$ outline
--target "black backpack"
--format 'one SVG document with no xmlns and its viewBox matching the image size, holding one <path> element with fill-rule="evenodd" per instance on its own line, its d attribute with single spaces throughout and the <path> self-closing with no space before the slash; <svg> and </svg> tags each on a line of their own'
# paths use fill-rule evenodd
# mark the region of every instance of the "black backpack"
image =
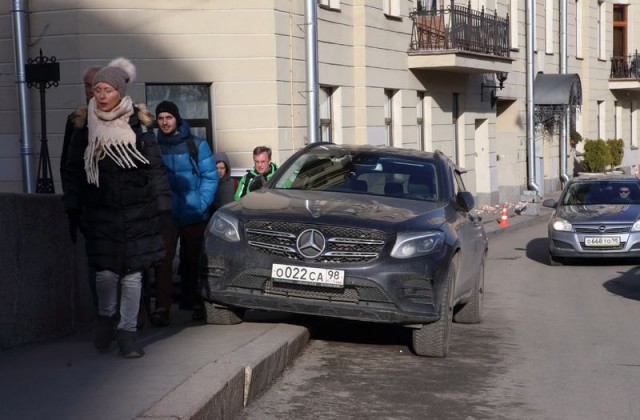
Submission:
<svg viewBox="0 0 640 420">
<path fill-rule="evenodd" d="M 185 140 L 189 154 L 190 158 L 190 162 L 192 167 L 192 173 L 198 175 L 199 175 L 198 164 L 198 152 L 193 135 L 189 135 Z"/>
</svg>

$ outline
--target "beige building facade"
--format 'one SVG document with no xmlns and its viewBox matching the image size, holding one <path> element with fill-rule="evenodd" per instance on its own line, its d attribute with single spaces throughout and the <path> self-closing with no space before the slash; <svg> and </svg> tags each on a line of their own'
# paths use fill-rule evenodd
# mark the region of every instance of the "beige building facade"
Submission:
<svg viewBox="0 0 640 420">
<path fill-rule="evenodd" d="M 548 116 L 536 115 L 534 139 L 527 139 L 527 0 L 317 0 L 318 63 L 320 138 L 337 143 L 382 144 L 427 150 L 441 150 L 467 170 L 464 180 L 481 205 L 518 201 L 534 180 L 541 193 L 560 189 L 561 155 L 559 122 Z M 124 55 L 137 66 L 137 77 L 127 90 L 135 101 L 147 103 L 152 109 L 165 98 L 177 103 L 197 134 L 207 137 L 215 151 L 226 151 L 237 174 L 252 165 L 251 150 L 259 144 L 273 148 L 275 161 L 279 163 L 308 143 L 305 43 L 305 1 L 286 0 L 149 0 L 96 2 L 89 0 L 33 0 L 23 2 L 28 22 L 26 37 L 29 57 L 55 56 L 60 66 L 60 82 L 46 91 L 47 138 L 56 193 L 60 193 L 59 166 L 66 115 L 83 102 L 82 72 L 89 66 L 107 64 L 110 59 Z M 640 162 L 638 147 L 638 120 L 640 77 L 632 66 L 640 28 L 640 0 L 567 0 L 567 73 L 579 75 L 582 103 L 570 114 L 571 128 L 586 138 L 622 138 L 625 143 L 623 169 Z M 41 135 L 39 92 L 30 88 L 29 102 L 31 150 L 25 151 L 17 89 L 14 0 L 0 3 L 0 192 L 24 192 L 23 163 L 26 155 L 37 169 Z M 560 73 L 560 0 L 534 0 L 534 72 Z M 581 145 L 567 148 L 567 172 L 572 177 L 580 160 Z M 532 180 L 530 167 L 537 168 Z"/>
</svg>

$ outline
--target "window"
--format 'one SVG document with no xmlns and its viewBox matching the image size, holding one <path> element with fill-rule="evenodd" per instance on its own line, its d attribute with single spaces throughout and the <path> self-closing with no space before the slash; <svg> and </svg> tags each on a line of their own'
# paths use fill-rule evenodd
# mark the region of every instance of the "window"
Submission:
<svg viewBox="0 0 640 420">
<path fill-rule="evenodd" d="M 456 164 L 462 166 L 458 158 L 459 146 L 459 130 L 458 126 L 459 114 L 459 93 L 452 93 L 452 115 L 453 137 L 453 151 L 452 155 Z"/>
<path fill-rule="evenodd" d="M 318 5 L 321 7 L 331 9 L 339 10 L 340 8 L 340 0 L 318 0 Z"/>
<path fill-rule="evenodd" d="M 554 20 L 553 0 L 546 0 L 545 9 L 545 52 L 548 54 L 553 54 L 554 52 L 553 46 L 554 38 L 553 24 Z"/>
<path fill-rule="evenodd" d="M 168 100 L 175 103 L 178 107 L 180 111 L 180 116 L 189 124 L 192 134 L 206 139 L 209 144 L 213 146 L 213 133 L 211 113 L 210 84 L 148 84 L 145 86 L 146 94 L 146 102 L 151 112 L 154 112 L 157 104 L 164 100 Z"/>
<path fill-rule="evenodd" d="M 519 47 L 518 43 L 519 29 L 520 27 L 518 19 L 518 0 L 511 0 L 509 6 L 510 33 L 511 45 L 511 49 L 516 49 Z"/>
<path fill-rule="evenodd" d="M 601 61 L 606 59 L 605 54 L 606 28 L 605 21 L 606 17 L 605 14 L 606 8 L 605 10 L 606 3 L 602 0 L 598 0 L 598 36 L 598 57 Z"/>
<path fill-rule="evenodd" d="M 320 87 L 319 92 L 319 107 L 320 137 L 320 141 L 325 142 L 333 142 L 332 129 L 333 106 L 332 105 L 333 88 L 329 87 Z"/>
<path fill-rule="evenodd" d="M 638 131 L 637 126 L 638 121 L 637 120 L 638 117 L 637 106 L 636 107 L 637 102 L 632 100 L 630 103 L 630 147 L 634 148 L 638 148 L 639 144 L 638 143 L 637 135 Z"/>
<path fill-rule="evenodd" d="M 598 139 L 605 139 L 606 134 L 605 127 L 605 101 L 597 101 L 597 121 Z"/>
<path fill-rule="evenodd" d="M 576 0 L 576 58 L 583 58 L 583 5 L 582 0 Z"/>
<path fill-rule="evenodd" d="M 388 146 L 393 146 L 393 97 L 395 92 L 392 90 L 386 89 L 384 90 L 385 98 L 384 112 L 385 124 L 385 144 Z"/>
<path fill-rule="evenodd" d="M 424 92 L 418 92 L 417 95 L 416 114 L 417 118 L 416 123 L 417 130 L 416 145 L 417 150 L 424 150 Z"/>
<path fill-rule="evenodd" d="M 628 54 L 627 43 L 627 7 L 623 5 L 613 5 L 613 57 L 625 57 L 625 61 Z"/>
<path fill-rule="evenodd" d="M 622 121 L 622 108 L 621 104 L 617 101 L 614 101 L 614 123 L 615 121 L 614 128 L 614 138 L 620 138 L 622 137 L 621 133 Z"/>
<path fill-rule="evenodd" d="M 383 13 L 387 16 L 396 17 L 400 17 L 400 9 L 399 0 L 383 0 Z"/>
<path fill-rule="evenodd" d="M 437 0 L 417 0 L 417 10 L 420 11 L 433 11 L 437 10 L 438 6 L 437 4 Z"/>
</svg>

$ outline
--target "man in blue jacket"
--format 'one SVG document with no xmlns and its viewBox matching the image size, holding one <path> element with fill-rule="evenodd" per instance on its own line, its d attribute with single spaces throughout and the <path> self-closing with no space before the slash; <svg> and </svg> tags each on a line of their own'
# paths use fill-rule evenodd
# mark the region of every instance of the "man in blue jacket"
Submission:
<svg viewBox="0 0 640 420">
<path fill-rule="evenodd" d="M 191 303 L 194 320 L 204 320 L 204 310 L 198 288 L 198 264 L 204 232 L 210 216 L 209 210 L 215 197 L 218 184 L 218 176 L 210 147 L 204 139 L 193 135 L 186 121 L 181 118 L 177 105 L 169 101 L 162 101 L 156 108 L 156 120 L 159 128 L 157 136 L 164 164 L 167 170 L 172 196 L 172 213 L 164 216 L 162 232 L 166 250 L 166 259 L 156 268 L 156 282 L 157 290 L 155 311 L 151 314 L 151 322 L 159 327 L 170 324 L 170 311 L 172 300 L 172 285 L 173 263 L 178 239 L 181 239 L 182 270 L 189 289 L 189 295 L 181 298 Z"/>
</svg>

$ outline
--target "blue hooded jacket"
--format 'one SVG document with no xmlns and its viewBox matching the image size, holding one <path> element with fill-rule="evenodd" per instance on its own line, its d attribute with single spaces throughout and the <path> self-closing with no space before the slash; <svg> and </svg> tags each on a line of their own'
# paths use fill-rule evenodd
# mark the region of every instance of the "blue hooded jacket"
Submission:
<svg viewBox="0 0 640 420">
<path fill-rule="evenodd" d="M 218 176 L 210 147 L 203 138 L 192 136 L 187 122 L 183 120 L 174 134 L 166 136 L 160 129 L 157 136 L 162 155 L 162 159 L 167 171 L 172 197 L 172 218 L 178 226 L 183 226 L 208 221 L 210 216 L 209 209 L 215 197 L 218 184 Z M 187 140 L 191 136 L 193 140 L 197 151 L 198 162 L 193 162 L 189 152 Z"/>
</svg>

